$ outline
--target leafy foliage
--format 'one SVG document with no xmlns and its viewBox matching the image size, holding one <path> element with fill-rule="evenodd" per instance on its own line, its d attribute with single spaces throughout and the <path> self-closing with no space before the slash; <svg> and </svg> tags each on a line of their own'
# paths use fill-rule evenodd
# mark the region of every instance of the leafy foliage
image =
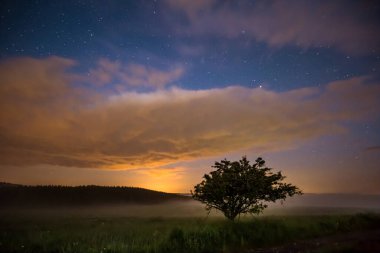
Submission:
<svg viewBox="0 0 380 253">
<path fill-rule="evenodd" d="M 259 157 L 252 166 L 244 155 L 241 160 L 232 162 L 225 159 L 220 162 L 216 162 L 212 167 L 217 169 L 209 174 L 205 174 L 201 183 L 196 185 L 192 194 L 193 198 L 205 204 L 208 211 L 214 208 L 222 211 L 228 219 L 233 220 L 239 215 L 247 213 L 254 214 L 260 214 L 267 206 L 264 202 L 274 202 L 280 199 L 284 200 L 287 197 L 302 193 L 297 187 L 281 181 L 285 178 L 280 172 L 273 173 L 271 168 L 265 167 L 265 161 Z"/>
</svg>

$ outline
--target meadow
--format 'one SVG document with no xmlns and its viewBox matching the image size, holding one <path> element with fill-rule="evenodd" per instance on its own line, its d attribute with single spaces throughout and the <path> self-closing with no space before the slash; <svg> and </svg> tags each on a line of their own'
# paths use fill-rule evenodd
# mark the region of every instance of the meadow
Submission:
<svg viewBox="0 0 380 253">
<path fill-rule="evenodd" d="M 340 215 L 336 214 L 292 215 L 270 215 L 258 217 L 242 217 L 239 221 L 231 222 L 216 214 L 210 216 L 200 215 L 194 215 L 198 207 L 194 209 L 186 205 L 176 209 L 178 214 L 186 210 L 190 211 L 188 215 L 166 215 L 167 207 L 157 207 L 153 205 L 144 207 L 132 206 L 126 209 L 133 210 L 123 216 L 120 209 L 116 209 L 108 214 L 103 213 L 102 209 L 94 210 L 61 210 L 52 212 L 48 210 L 13 211 L 15 212 L 4 211 L 0 213 L 0 246 L 1 252 L 55 252 L 59 253 L 78 252 L 88 253 L 123 252 L 149 253 L 178 252 L 271 252 L 264 250 L 271 247 L 277 247 L 316 238 L 351 233 L 357 231 L 378 231 L 380 227 L 380 215 L 375 213 L 349 214 Z M 304 247 L 302 252 L 356 252 L 358 245 L 346 244 L 338 246 L 331 245 L 327 247 Z M 112 210 L 108 207 L 103 210 Z"/>
</svg>

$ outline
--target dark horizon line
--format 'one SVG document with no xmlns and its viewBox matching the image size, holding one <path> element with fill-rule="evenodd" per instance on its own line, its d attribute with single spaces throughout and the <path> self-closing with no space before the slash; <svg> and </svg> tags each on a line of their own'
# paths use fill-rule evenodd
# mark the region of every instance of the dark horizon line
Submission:
<svg viewBox="0 0 380 253">
<path fill-rule="evenodd" d="M 182 193 L 175 193 L 167 192 L 156 190 L 146 188 L 135 186 L 128 186 L 112 185 L 114 186 L 108 185 L 97 185 L 93 184 L 81 185 L 74 185 L 46 184 L 23 184 L 13 183 L 2 181 L 0 181 L 0 187 L 6 185 L 16 187 L 20 186 L 25 187 L 65 187 L 69 188 L 84 187 L 94 187 L 113 188 L 128 188 L 139 189 L 157 192 L 161 193 L 172 194 L 184 194 Z"/>
<path fill-rule="evenodd" d="M 58 186 L 65 187 L 91 187 L 89 186 L 98 187 L 119 187 L 132 188 L 148 190 L 157 192 L 182 195 L 187 195 L 191 196 L 190 190 L 189 192 L 168 192 L 157 190 L 142 187 L 134 186 L 128 186 L 122 185 L 124 186 L 116 185 L 97 185 L 93 184 L 81 185 L 70 185 L 48 184 L 23 184 L 13 183 L 2 181 L 0 181 L 0 186 L 3 185 L 24 186 L 32 187 L 37 186 L 47 186 L 60 187 Z M 339 192 L 317 193 L 311 192 L 303 192 L 303 195 L 307 194 L 308 195 L 345 195 L 372 196 L 380 196 L 380 193 L 361 193 L 353 192 L 349 193 Z"/>
</svg>

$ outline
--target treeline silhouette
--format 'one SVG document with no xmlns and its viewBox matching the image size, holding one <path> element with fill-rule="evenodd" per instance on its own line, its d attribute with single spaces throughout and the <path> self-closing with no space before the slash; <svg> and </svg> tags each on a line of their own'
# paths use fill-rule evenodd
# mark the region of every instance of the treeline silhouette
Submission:
<svg viewBox="0 0 380 253">
<path fill-rule="evenodd" d="M 62 186 L 58 185 L 34 186 L 19 185 L 4 183 L 0 183 L 0 204 L 3 208 L 12 207 L 40 207 L 63 206 L 79 206 L 98 205 L 121 204 L 156 204 L 170 201 L 187 200 L 191 198 L 177 194 L 161 192 L 136 187 L 102 186 L 89 185 L 85 186 Z"/>
</svg>

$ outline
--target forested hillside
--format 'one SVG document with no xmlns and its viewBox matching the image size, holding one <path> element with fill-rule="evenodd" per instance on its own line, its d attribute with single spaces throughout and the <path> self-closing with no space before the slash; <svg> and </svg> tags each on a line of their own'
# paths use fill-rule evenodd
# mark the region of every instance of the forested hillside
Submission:
<svg viewBox="0 0 380 253">
<path fill-rule="evenodd" d="M 4 183 L 0 183 L 0 202 L 2 207 L 21 206 L 70 206 L 115 204 L 124 204 L 128 203 L 139 204 L 155 204 L 168 201 L 187 200 L 190 198 L 178 194 L 166 193 L 141 188 L 129 187 L 118 187 L 96 186 L 92 185 L 86 186 L 56 186 L 52 185 L 46 186 L 27 186 Z"/>
</svg>

